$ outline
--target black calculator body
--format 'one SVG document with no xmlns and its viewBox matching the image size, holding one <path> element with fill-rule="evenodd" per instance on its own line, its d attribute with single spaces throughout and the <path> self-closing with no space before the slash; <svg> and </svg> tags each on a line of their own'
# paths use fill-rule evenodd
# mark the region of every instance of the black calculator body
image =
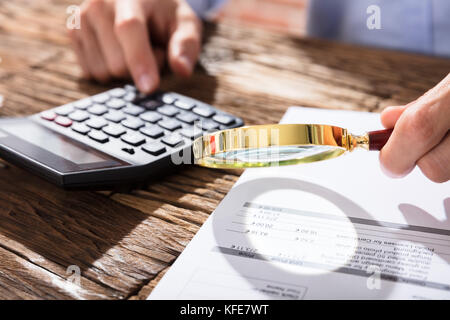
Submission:
<svg viewBox="0 0 450 320">
<path fill-rule="evenodd" d="M 134 86 L 127 85 L 123 88 L 116 88 L 106 92 L 24 118 L 10 118 L 0 119 L 0 157 L 12 163 L 25 168 L 64 188 L 71 189 L 89 188 L 106 189 L 120 185 L 145 181 L 153 177 L 163 175 L 178 165 L 192 163 L 192 141 L 205 133 L 242 126 L 243 120 L 200 101 L 172 92 L 160 92 L 150 95 L 141 95 Z"/>
</svg>

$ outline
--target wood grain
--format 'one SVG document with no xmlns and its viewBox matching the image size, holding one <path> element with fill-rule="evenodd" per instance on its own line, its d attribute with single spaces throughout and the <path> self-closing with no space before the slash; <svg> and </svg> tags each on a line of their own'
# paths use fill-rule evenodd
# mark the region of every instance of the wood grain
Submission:
<svg viewBox="0 0 450 320">
<path fill-rule="evenodd" d="M 0 299 L 142 299 L 146 297 L 236 181 L 241 172 L 188 167 L 147 186 L 127 193 L 95 192 L 66 192 L 18 168 L 0 163 Z M 166 72 L 163 77 L 162 89 L 177 91 L 204 101 L 242 117 L 249 124 L 276 123 L 289 105 L 354 110 L 379 111 L 388 105 L 404 104 L 418 97 L 445 76 L 450 69 L 450 61 L 441 59 L 390 51 L 377 50 L 316 40 L 298 39 L 259 30 L 221 24 L 206 26 L 204 50 L 194 76 L 188 80 L 181 80 Z M 24 0 L 4 1 L 0 2 L 0 95 L 5 96 L 0 116 L 19 116 L 28 115 L 114 87 L 119 83 L 103 86 L 82 80 L 66 35 L 65 23 L 67 6 L 80 1 L 66 0 L 40 1 Z M 71 282 L 67 267 L 77 265 L 81 271 L 80 286 Z"/>
</svg>

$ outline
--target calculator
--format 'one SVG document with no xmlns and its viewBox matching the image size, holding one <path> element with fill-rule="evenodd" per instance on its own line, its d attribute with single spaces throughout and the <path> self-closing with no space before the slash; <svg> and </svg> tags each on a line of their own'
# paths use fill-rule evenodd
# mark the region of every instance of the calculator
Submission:
<svg viewBox="0 0 450 320">
<path fill-rule="evenodd" d="M 178 165 L 188 162 L 192 163 L 192 141 L 205 133 L 242 126 L 244 120 L 195 99 L 173 92 L 159 92 L 148 95 L 141 94 L 133 85 L 127 85 L 33 115 L 29 117 L 0 119 L 0 157 L 12 163 L 20 166 L 66 189 L 91 188 L 108 188 L 120 185 L 145 181 L 153 177 L 163 175 Z"/>
</svg>

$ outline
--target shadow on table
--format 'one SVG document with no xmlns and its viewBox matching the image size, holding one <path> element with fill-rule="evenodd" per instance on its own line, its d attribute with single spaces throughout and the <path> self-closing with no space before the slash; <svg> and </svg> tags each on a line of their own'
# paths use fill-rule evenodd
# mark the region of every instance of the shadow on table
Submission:
<svg viewBox="0 0 450 320">
<path fill-rule="evenodd" d="M 207 74 L 201 64 L 198 64 L 194 73 L 190 78 L 186 79 L 180 78 L 172 74 L 170 70 L 165 69 L 161 80 L 161 85 L 160 89 L 164 91 L 173 91 L 191 97 L 209 104 L 214 104 L 214 96 L 217 86 L 217 81 L 215 77 Z M 89 96 L 106 91 L 112 88 L 119 87 L 132 83 L 132 80 L 114 81 L 110 82 L 107 87 L 92 81 L 80 79 L 78 82 L 78 89 L 81 91 L 86 93 L 86 96 Z"/>
<path fill-rule="evenodd" d="M 163 241 L 165 236 L 156 225 L 142 223 L 150 216 L 140 211 L 112 200 L 104 194 L 86 191 L 65 191 L 17 167 L 11 166 L 0 170 L 0 233 L 24 246 L 31 251 L 30 256 L 41 256 L 66 268 L 71 265 L 77 265 L 83 271 L 98 268 L 97 274 L 112 272 L 126 272 L 119 267 L 127 268 L 132 278 L 134 268 L 143 271 L 146 262 L 136 258 L 135 253 L 121 257 L 116 257 L 107 251 L 113 248 L 139 226 L 147 236 L 126 240 L 138 250 L 177 254 Z M 181 79 L 175 76 L 166 68 L 161 79 L 161 89 L 165 91 L 175 91 L 213 105 L 217 82 L 216 78 L 207 74 L 199 63 L 191 79 Z M 116 87 L 121 86 L 132 81 L 115 81 L 106 86 L 93 82 L 79 79 L 78 84 L 79 90 L 89 96 Z M 178 170 L 188 170 L 188 167 L 177 167 L 145 183 L 140 184 L 143 188 L 157 183 Z M 164 203 L 156 200 L 151 202 L 157 211 Z M 97 260 L 105 256 L 103 266 L 92 266 Z M 19 244 L 11 242 L 12 250 Z M 124 190 L 132 190 L 127 185 Z M 17 248 L 18 253 L 24 248 Z M 209 34 L 204 39 L 208 40 Z"/>
<path fill-rule="evenodd" d="M 23 170 L 10 165 L 6 170 L 0 171 L 2 182 L 0 186 L 0 233 L 9 238 L 20 243 L 33 252 L 31 256 L 39 255 L 66 268 L 71 265 L 76 265 L 84 270 L 91 267 L 94 262 L 125 237 L 138 225 L 147 218 L 145 214 L 112 201 L 107 197 L 101 194 L 87 191 L 65 191 Z M 16 245 L 11 243 L 13 251 Z"/>
<path fill-rule="evenodd" d="M 0 233 L 24 246 L 31 251 L 30 256 L 41 256 L 66 268 L 71 265 L 77 265 L 83 272 L 89 269 L 98 275 L 109 270 L 116 272 L 127 272 L 121 269 L 121 265 L 130 272 L 137 269 L 145 273 L 145 261 L 136 258 L 135 251 L 122 257 L 113 256 L 119 251 L 108 252 L 124 239 L 137 250 L 158 252 L 164 255 L 168 253 L 177 254 L 178 252 L 167 247 L 164 240 L 165 236 L 158 226 L 150 223 L 143 223 L 150 215 L 112 200 L 105 194 L 87 191 L 69 191 L 63 190 L 26 171 L 14 166 L 0 170 Z M 191 81 L 167 78 L 163 79 L 167 88 L 212 104 L 216 87 L 216 79 L 200 71 L 192 77 Z M 140 185 L 144 188 L 163 181 L 165 176 L 173 174 L 180 170 L 189 170 L 180 166 Z M 138 226 L 142 231 L 142 237 L 126 239 Z M 164 203 L 155 200 L 151 202 L 156 212 Z M 105 256 L 100 266 L 94 266 L 96 261 Z M 11 242 L 12 250 L 18 245 Z M 24 248 L 18 248 L 16 252 L 21 252 Z M 128 187 L 121 190 L 133 190 Z"/>
<path fill-rule="evenodd" d="M 399 275 L 386 274 L 383 270 L 383 266 L 374 259 L 360 260 L 364 253 L 363 247 L 371 247 L 377 249 L 377 245 L 371 246 L 366 239 L 370 237 L 363 226 L 389 227 L 386 240 L 399 241 L 403 238 L 401 230 L 415 229 L 415 226 L 401 225 L 396 227 L 389 223 L 377 221 L 363 208 L 348 198 L 332 190 L 320 185 L 294 179 L 280 178 L 262 178 L 243 183 L 232 189 L 221 205 L 229 210 L 226 212 L 216 212 L 213 219 L 213 231 L 217 244 L 225 246 L 216 248 L 234 269 L 248 281 L 253 289 L 263 293 L 267 288 L 261 288 L 261 274 L 266 283 L 272 280 L 275 287 L 280 284 L 307 290 L 309 285 L 315 286 L 310 290 L 320 290 L 322 298 L 350 297 L 379 299 L 388 297 L 396 282 L 403 282 L 437 288 L 449 291 L 449 287 L 442 284 L 438 284 L 421 279 L 417 280 Z M 323 227 L 318 228 L 318 242 L 325 241 L 323 245 L 336 247 L 328 252 L 323 252 L 320 259 L 302 256 L 302 251 L 287 252 L 284 247 L 277 253 L 265 253 L 264 241 L 277 241 L 272 239 L 261 240 L 261 235 L 254 232 L 255 224 L 251 217 L 245 218 L 243 232 L 228 232 L 224 229 L 229 228 L 230 215 L 244 208 L 244 204 L 248 203 L 268 192 L 285 189 L 296 190 L 318 196 L 334 204 L 345 216 L 339 220 L 346 223 L 347 233 L 342 230 L 341 238 L 328 237 L 326 229 L 335 227 L 332 216 L 325 213 L 318 213 L 318 220 L 322 220 Z M 380 278 L 387 281 L 382 282 L 380 290 L 370 290 L 368 285 L 377 269 L 366 269 L 371 266 L 378 266 L 381 271 Z M 423 225 L 433 224 L 448 229 L 448 222 L 430 221 L 433 217 L 423 214 L 414 221 Z M 298 219 L 299 229 L 295 232 L 285 235 L 293 238 L 282 243 L 289 244 L 301 238 L 300 229 L 307 229 L 306 220 Z M 340 264 L 336 264 L 333 255 L 341 249 L 341 258 L 353 253 Z M 390 261 L 401 260 L 398 250 L 389 250 Z M 345 239 L 353 239 L 353 251 L 346 251 Z M 413 243 L 427 248 L 426 238 L 422 241 Z M 349 284 L 349 278 L 339 277 L 339 273 L 345 275 L 355 275 Z M 256 249 L 256 254 L 250 252 L 239 248 Z M 251 259 L 255 262 L 246 265 L 244 259 Z M 298 246 L 308 246 L 307 243 L 298 241 Z M 295 268 L 300 265 L 307 267 L 307 269 Z M 272 294 L 267 294 L 267 298 L 274 298 Z M 234 250 L 229 244 L 235 244 Z M 301 204 L 302 198 L 296 199 Z M 400 209 L 404 212 L 405 204 Z M 308 273 L 304 270 L 315 270 Z M 264 261 L 263 265 L 256 261 Z M 297 298 L 303 298 L 300 293 Z M 450 200 L 446 198 L 447 205 Z M 354 230 L 352 235 L 349 230 Z M 446 257 L 440 256 L 447 261 Z"/>
</svg>

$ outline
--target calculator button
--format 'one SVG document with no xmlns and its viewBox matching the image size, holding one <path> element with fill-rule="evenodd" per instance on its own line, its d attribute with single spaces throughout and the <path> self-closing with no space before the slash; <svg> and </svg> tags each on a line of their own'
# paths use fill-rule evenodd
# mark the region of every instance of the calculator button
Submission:
<svg viewBox="0 0 450 320">
<path fill-rule="evenodd" d="M 90 118 L 89 114 L 86 112 L 81 110 L 77 110 L 69 115 L 69 118 L 74 121 L 81 122 L 82 122 Z"/>
<path fill-rule="evenodd" d="M 140 118 L 145 121 L 148 122 L 155 123 L 161 120 L 162 118 L 162 116 L 157 113 L 153 111 L 148 111 L 140 115 Z"/>
<path fill-rule="evenodd" d="M 227 115 L 218 115 L 220 114 L 213 116 L 213 120 L 223 125 L 227 125 L 226 126 L 233 124 L 235 122 L 235 118 L 232 117 Z"/>
<path fill-rule="evenodd" d="M 103 105 L 98 104 L 94 104 L 94 105 L 87 109 L 88 112 L 92 114 L 100 116 L 108 112 L 108 109 Z"/>
<path fill-rule="evenodd" d="M 126 116 L 120 111 L 110 111 L 109 113 L 104 116 L 104 118 L 108 120 L 113 122 L 118 123 L 126 119 Z"/>
<path fill-rule="evenodd" d="M 105 119 L 98 117 L 97 117 L 89 119 L 86 123 L 86 125 L 94 129 L 98 129 L 99 130 L 108 125 L 108 123 Z"/>
<path fill-rule="evenodd" d="M 74 107 L 73 109 L 72 105 L 66 105 L 54 109 L 54 112 L 59 115 L 62 116 L 67 116 L 74 111 Z"/>
<path fill-rule="evenodd" d="M 129 133 L 124 135 L 121 137 L 122 141 L 134 146 L 138 146 L 146 142 L 145 137 L 138 133 L 132 132 L 134 133 Z"/>
<path fill-rule="evenodd" d="M 86 110 L 88 107 L 92 105 L 92 103 L 91 99 L 87 98 L 85 99 L 84 99 L 74 102 L 73 105 L 76 109 Z"/>
<path fill-rule="evenodd" d="M 111 124 L 113 125 L 109 125 L 103 128 L 103 132 L 113 137 L 117 138 L 126 133 L 126 131 L 122 126 L 115 124 Z"/>
<path fill-rule="evenodd" d="M 160 113 L 169 117 L 172 117 L 178 114 L 179 112 L 180 111 L 176 108 L 172 106 L 168 105 L 164 105 L 164 106 L 158 108 L 157 111 Z"/>
<path fill-rule="evenodd" d="M 98 131 L 92 131 L 88 133 L 88 136 L 92 139 L 96 141 L 101 143 L 105 143 L 109 141 L 109 140 L 108 136 L 103 133 L 104 132 Z"/>
<path fill-rule="evenodd" d="M 92 100 L 97 103 L 104 103 L 109 100 L 110 97 L 109 96 L 107 93 L 101 93 L 103 94 L 99 94 L 92 97 Z"/>
<path fill-rule="evenodd" d="M 71 126 L 73 122 L 69 118 L 61 116 L 57 116 L 54 121 L 59 125 L 65 127 L 69 127 Z"/>
<path fill-rule="evenodd" d="M 168 136 L 167 136 L 160 140 L 164 143 L 172 147 L 180 146 L 184 144 L 184 140 L 182 138 L 179 134 L 172 134 Z"/>
<path fill-rule="evenodd" d="M 162 144 L 158 142 L 152 142 L 145 144 L 142 148 L 145 152 L 149 153 L 152 155 L 156 156 L 161 154 L 165 152 L 166 151 L 166 147 Z"/>
<path fill-rule="evenodd" d="M 160 99 L 161 99 L 161 101 L 165 104 L 169 104 L 169 105 L 174 103 L 176 100 L 172 95 L 168 94 L 163 94 Z"/>
<path fill-rule="evenodd" d="M 131 117 L 124 120 L 121 123 L 121 124 L 126 127 L 133 130 L 137 130 L 144 126 L 145 124 L 143 121 L 138 118 L 131 118 Z"/>
<path fill-rule="evenodd" d="M 199 106 L 195 108 L 194 107 L 193 112 L 196 114 L 207 118 L 213 116 L 215 113 L 216 112 L 212 109 L 208 107 L 204 106 Z"/>
<path fill-rule="evenodd" d="M 178 121 L 174 119 L 167 119 L 158 122 L 158 125 L 165 129 L 172 131 L 181 128 L 181 123 Z"/>
<path fill-rule="evenodd" d="M 162 129 L 155 125 L 151 125 L 153 126 L 145 127 L 141 128 L 140 131 L 143 134 L 150 137 L 155 139 L 160 137 L 164 135 L 164 131 Z"/>
<path fill-rule="evenodd" d="M 134 116 L 137 116 L 144 112 L 145 110 L 144 108 L 134 105 L 130 103 L 122 110 L 122 111 L 127 114 Z"/>
<path fill-rule="evenodd" d="M 204 119 L 196 123 L 196 126 L 206 131 L 215 130 L 219 128 L 219 124 L 209 119 Z"/>
<path fill-rule="evenodd" d="M 192 140 L 202 136 L 203 134 L 203 132 L 199 129 L 195 127 L 191 128 L 184 128 L 179 131 L 179 133 L 183 136 Z"/>
<path fill-rule="evenodd" d="M 51 121 L 56 120 L 54 119 L 58 116 L 57 115 L 55 112 L 51 111 L 44 111 L 40 113 L 40 116 L 41 118 L 46 120 Z"/>
<path fill-rule="evenodd" d="M 129 92 L 133 92 L 137 90 L 135 86 L 133 85 L 128 84 L 126 85 L 125 85 L 124 89 Z"/>
<path fill-rule="evenodd" d="M 137 95 L 133 92 L 129 92 L 123 97 L 122 98 L 123 100 L 127 102 L 131 102 L 135 100 L 136 96 Z"/>
<path fill-rule="evenodd" d="M 89 127 L 82 123 L 76 123 L 70 128 L 74 131 L 81 134 L 85 134 L 84 135 L 90 132 L 92 130 Z"/>
<path fill-rule="evenodd" d="M 149 110 L 154 110 L 163 105 L 163 103 L 159 101 L 155 100 L 146 100 L 142 101 L 138 104 L 144 107 Z"/>
<path fill-rule="evenodd" d="M 121 88 L 115 88 L 117 89 L 113 89 L 109 91 L 109 94 L 114 97 L 119 98 L 124 96 L 127 92 L 125 89 Z"/>
<path fill-rule="evenodd" d="M 107 107 L 112 109 L 116 109 L 117 110 L 123 108 L 126 104 L 126 102 L 122 100 L 117 98 L 112 98 L 114 99 L 109 100 L 106 104 Z"/>
<path fill-rule="evenodd" d="M 196 115 L 192 113 L 188 112 L 185 113 L 180 114 L 175 117 L 179 120 L 189 124 L 192 124 L 200 118 Z"/>
<path fill-rule="evenodd" d="M 174 104 L 175 106 L 184 110 L 188 110 L 188 111 L 195 107 L 195 104 L 192 102 L 187 101 L 183 100 L 178 100 L 174 102 Z"/>
</svg>

